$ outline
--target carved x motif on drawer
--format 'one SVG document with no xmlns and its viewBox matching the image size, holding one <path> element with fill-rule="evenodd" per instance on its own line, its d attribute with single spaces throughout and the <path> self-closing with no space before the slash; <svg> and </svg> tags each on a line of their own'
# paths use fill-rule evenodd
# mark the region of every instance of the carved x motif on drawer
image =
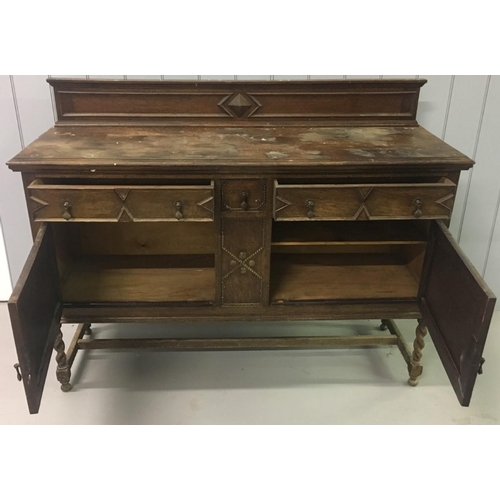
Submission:
<svg viewBox="0 0 500 500">
<path fill-rule="evenodd" d="M 361 204 L 359 208 L 355 214 L 352 220 L 359 220 L 357 219 L 366 220 L 366 219 L 370 220 L 371 216 L 368 209 L 365 204 L 366 201 L 372 192 L 374 187 L 369 187 L 367 188 L 358 188 L 358 194 L 361 200 Z"/>
<path fill-rule="evenodd" d="M 115 194 L 117 195 L 122 202 L 122 207 L 119 213 L 117 218 L 119 222 L 127 222 L 135 220 L 132 214 L 129 209 L 126 205 L 126 200 L 130 192 L 130 189 L 114 189 Z"/>
</svg>

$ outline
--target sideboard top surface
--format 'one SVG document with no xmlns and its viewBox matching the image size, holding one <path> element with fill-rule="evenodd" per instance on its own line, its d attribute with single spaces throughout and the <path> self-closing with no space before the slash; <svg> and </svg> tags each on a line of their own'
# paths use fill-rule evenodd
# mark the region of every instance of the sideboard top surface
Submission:
<svg viewBox="0 0 500 500">
<path fill-rule="evenodd" d="M 90 166 L 111 167 L 162 167 L 167 170 L 171 166 L 229 166 L 240 170 L 245 166 L 262 166 L 278 167 L 331 166 L 333 174 L 337 166 L 371 166 L 376 167 L 381 165 L 412 166 L 452 165 L 456 168 L 469 168 L 473 161 L 421 127 L 225 127 L 100 127 L 54 127 L 42 135 L 8 163 L 15 170 L 27 169 L 31 166 L 44 167 L 86 167 Z"/>
</svg>

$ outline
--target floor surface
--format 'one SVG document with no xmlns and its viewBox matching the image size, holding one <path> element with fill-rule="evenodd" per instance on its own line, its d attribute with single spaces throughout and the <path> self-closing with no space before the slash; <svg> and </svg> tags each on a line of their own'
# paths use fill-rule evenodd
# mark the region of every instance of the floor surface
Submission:
<svg viewBox="0 0 500 500">
<path fill-rule="evenodd" d="M 0 303 L 0 424 L 500 424 L 500 310 L 494 317 L 485 351 L 484 374 L 478 377 L 470 408 L 462 408 L 458 402 L 430 338 L 426 338 L 424 353 L 424 373 L 417 388 L 408 387 L 406 366 L 396 347 L 310 351 L 157 352 L 120 351 L 90 351 L 78 353 L 72 375 L 73 391 L 62 393 L 55 377 L 55 361 L 52 359 L 39 415 L 29 415 L 22 384 L 17 381 L 13 365 L 17 361 L 6 303 Z M 133 335 L 178 337 L 188 333 L 193 336 L 264 335 L 332 335 L 377 333 L 378 321 L 350 322 L 184 324 L 172 325 L 95 325 L 93 334 L 99 338 Z M 397 322 L 408 341 L 412 342 L 416 322 L 406 320 Z M 65 329 L 67 344 L 73 327 L 67 325 Z"/>
</svg>

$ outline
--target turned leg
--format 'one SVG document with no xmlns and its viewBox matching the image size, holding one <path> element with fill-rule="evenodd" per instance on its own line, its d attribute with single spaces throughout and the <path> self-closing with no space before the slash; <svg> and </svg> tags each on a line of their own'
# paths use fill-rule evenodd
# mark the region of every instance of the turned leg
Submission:
<svg viewBox="0 0 500 500">
<path fill-rule="evenodd" d="M 387 320 L 382 319 L 379 328 L 381 331 L 385 331 L 389 328 L 388 327 L 386 323 Z"/>
<path fill-rule="evenodd" d="M 60 330 L 56 338 L 54 348 L 56 352 L 56 360 L 57 364 L 56 375 L 57 379 L 61 384 L 61 389 L 63 392 L 67 392 L 71 390 L 72 386 L 70 383 L 71 372 L 70 369 L 65 352 L 65 346 L 62 335 Z"/>
<path fill-rule="evenodd" d="M 415 387 L 418 383 L 418 377 L 422 374 L 423 368 L 421 361 L 422 357 L 422 350 L 425 346 L 424 338 L 427 333 L 427 329 L 423 320 L 419 318 L 418 323 L 416 330 L 416 337 L 413 346 L 413 351 L 410 362 L 409 367 L 409 373 L 410 377 L 408 380 L 408 385 Z"/>
<path fill-rule="evenodd" d="M 89 335 L 89 337 L 92 333 L 91 327 L 91 323 L 84 323 L 83 325 L 84 331 L 83 335 Z"/>
</svg>

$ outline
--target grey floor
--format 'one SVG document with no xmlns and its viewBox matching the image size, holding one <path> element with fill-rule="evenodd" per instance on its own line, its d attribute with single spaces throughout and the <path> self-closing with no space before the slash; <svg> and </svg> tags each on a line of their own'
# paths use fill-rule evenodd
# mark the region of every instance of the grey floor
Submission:
<svg viewBox="0 0 500 500">
<path fill-rule="evenodd" d="M 12 364 L 17 362 L 6 304 L 1 303 L 0 311 L 0 424 L 500 424 L 500 311 L 495 314 L 486 348 L 484 374 L 478 377 L 470 408 L 461 408 L 429 337 L 424 352 L 424 374 L 417 388 L 408 387 L 405 363 L 396 347 L 320 351 L 203 352 L 193 353 L 90 351 L 78 353 L 73 370 L 73 392 L 62 393 L 55 378 L 55 361 L 52 360 L 39 415 L 29 415 L 21 382 L 17 381 Z M 96 325 L 93 332 L 97 337 L 132 336 L 180 336 L 187 333 L 198 336 L 225 336 L 235 333 L 243 335 L 296 335 L 365 334 L 376 333 L 378 322 L 372 321 L 348 322 L 148 325 Z M 397 321 L 408 341 L 413 341 L 415 321 Z M 68 342 L 73 326 L 67 325 L 65 331 Z"/>
</svg>

